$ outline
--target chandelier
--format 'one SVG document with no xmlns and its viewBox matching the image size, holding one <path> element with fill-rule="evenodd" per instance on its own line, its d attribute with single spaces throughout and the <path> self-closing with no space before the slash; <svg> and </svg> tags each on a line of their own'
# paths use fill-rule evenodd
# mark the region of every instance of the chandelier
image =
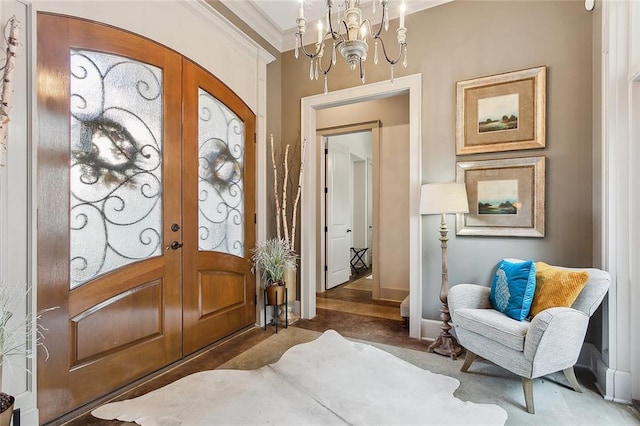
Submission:
<svg viewBox="0 0 640 426">
<path fill-rule="evenodd" d="M 403 0 L 400 6 L 399 26 L 396 31 L 397 39 L 400 49 L 398 56 L 394 59 L 389 58 L 388 53 L 381 35 L 383 29 L 388 32 L 389 24 L 388 0 L 373 0 L 372 12 L 375 16 L 377 2 L 382 8 L 382 16 L 380 26 L 376 32 L 372 32 L 372 25 L 369 19 L 362 20 L 362 11 L 360 7 L 360 0 L 344 0 L 338 7 L 337 21 L 335 26 L 333 16 L 334 0 L 326 0 L 327 11 L 324 25 L 321 19 L 317 22 L 317 41 L 315 45 L 315 51 L 309 52 L 305 49 L 304 38 L 306 30 L 306 20 L 304 16 L 303 0 L 299 0 L 299 13 L 296 21 L 297 25 L 295 52 L 295 57 L 299 58 L 299 49 L 311 60 L 309 74 L 310 80 L 318 80 L 320 74 L 324 74 L 324 93 L 328 92 L 327 76 L 331 69 L 336 63 L 336 49 L 340 52 L 352 70 L 359 68 L 360 78 L 364 85 L 366 79 L 364 64 L 367 58 L 368 49 L 367 38 L 373 39 L 375 44 L 373 61 L 377 66 L 379 55 L 378 45 L 380 44 L 383 58 L 391 65 L 391 80 L 393 84 L 394 72 L 394 67 L 403 57 L 403 66 L 407 67 L 407 52 L 405 20 L 405 4 Z M 331 59 L 325 67 L 322 60 L 325 53 L 325 42 L 331 43 Z"/>
</svg>

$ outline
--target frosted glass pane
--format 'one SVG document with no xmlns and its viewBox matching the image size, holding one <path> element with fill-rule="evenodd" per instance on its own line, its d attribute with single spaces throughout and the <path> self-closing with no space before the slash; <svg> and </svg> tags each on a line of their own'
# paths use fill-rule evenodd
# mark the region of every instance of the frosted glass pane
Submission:
<svg viewBox="0 0 640 426">
<path fill-rule="evenodd" d="M 162 230 L 162 71 L 155 66 L 108 54 L 72 49 L 70 55 L 70 112 L 71 120 L 70 155 L 70 287 L 74 288 L 100 275 L 126 265 L 161 254 Z"/>
<path fill-rule="evenodd" d="M 199 250 L 220 252 L 244 257 L 244 207 L 243 174 L 244 142 L 244 123 L 228 108 L 204 90 L 199 89 L 199 124 L 198 129 L 199 151 L 199 207 Z"/>
</svg>

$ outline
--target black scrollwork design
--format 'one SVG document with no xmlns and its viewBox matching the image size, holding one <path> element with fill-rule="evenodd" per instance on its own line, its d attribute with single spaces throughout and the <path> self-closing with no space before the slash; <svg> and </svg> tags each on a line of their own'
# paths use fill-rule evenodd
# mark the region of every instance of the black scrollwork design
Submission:
<svg viewBox="0 0 640 426">
<path fill-rule="evenodd" d="M 243 173 L 244 143 L 244 123 L 227 107 L 208 93 L 201 89 L 199 100 L 199 250 L 224 252 L 242 257 L 244 248 L 244 208 Z"/>
<path fill-rule="evenodd" d="M 162 156 L 162 77 L 161 70 L 151 65 L 112 55 L 74 49 L 71 53 L 71 148 L 70 163 L 71 221 L 70 228 L 71 236 L 70 259 L 72 288 L 100 275 L 130 263 L 161 254 L 162 178 L 161 174 Z"/>
</svg>

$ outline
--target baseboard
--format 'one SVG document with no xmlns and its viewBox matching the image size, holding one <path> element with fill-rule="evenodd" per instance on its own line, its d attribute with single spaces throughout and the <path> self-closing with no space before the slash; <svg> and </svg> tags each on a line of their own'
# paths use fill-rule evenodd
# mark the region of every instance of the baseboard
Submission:
<svg viewBox="0 0 640 426">
<path fill-rule="evenodd" d="M 593 344 L 585 343 L 581 351 L 578 361 L 576 365 L 590 369 L 596 378 L 596 388 L 605 400 L 626 404 L 631 404 L 632 400 L 631 395 L 631 377 L 630 373 L 609 368 L 602 359 L 602 354 Z"/>
<path fill-rule="evenodd" d="M 612 385 L 606 389 L 607 393 L 604 398 L 614 402 L 626 404 L 632 404 L 631 385 L 631 373 L 607 368 L 607 376 L 612 378 L 606 382 Z"/>
<path fill-rule="evenodd" d="M 17 424 L 25 425 L 36 425 L 40 424 L 39 421 L 39 412 L 37 408 L 33 408 L 26 411 L 20 410 L 20 420 Z M 16 424 L 15 418 L 12 424 Z"/>
<path fill-rule="evenodd" d="M 421 321 L 421 330 L 420 335 L 421 340 L 433 341 L 440 334 L 442 322 L 437 320 L 423 319 Z"/>
<path fill-rule="evenodd" d="M 407 290 L 380 287 L 379 292 L 379 299 L 391 301 L 401 302 L 409 293 Z"/>
</svg>

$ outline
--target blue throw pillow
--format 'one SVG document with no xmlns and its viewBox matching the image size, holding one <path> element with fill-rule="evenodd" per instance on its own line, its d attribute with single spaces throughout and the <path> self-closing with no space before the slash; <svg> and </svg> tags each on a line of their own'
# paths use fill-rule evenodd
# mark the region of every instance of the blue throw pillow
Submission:
<svg viewBox="0 0 640 426">
<path fill-rule="evenodd" d="M 493 279 L 489 297 L 491 303 L 495 309 L 514 319 L 521 321 L 528 316 L 535 292 L 536 274 L 535 264 L 532 260 L 521 262 L 514 262 L 503 260 L 499 264 Z"/>
</svg>

